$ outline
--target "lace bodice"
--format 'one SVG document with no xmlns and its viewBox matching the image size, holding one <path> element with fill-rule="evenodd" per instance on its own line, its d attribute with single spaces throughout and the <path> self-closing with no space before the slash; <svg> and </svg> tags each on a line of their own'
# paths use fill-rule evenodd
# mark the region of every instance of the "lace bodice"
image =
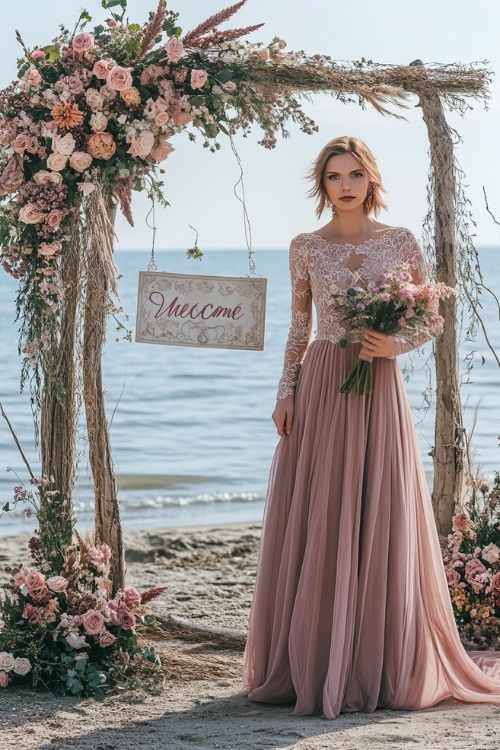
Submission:
<svg viewBox="0 0 500 750">
<path fill-rule="evenodd" d="M 310 339 L 312 324 L 312 301 L 315 305 L 317 316 L 316 339 L 326 339 L 336 343 L 345 335 L 346 330 L 342 323 L 340 313 L 335 314 L 335 306 L 330 295 L 344 290 L 356 280 L 355 271 L 367 283 L 376 284 L 381 280 L 381 276 L 399 263 L 407 262 L 412 270 L 415 283 L 422 283 L 426 276 L 425 264 L 418 241 L 410 230 L 400 227 L 391 227 L 378 237 L 369 239 L 358 245 L 347 243 L 337 244 L 314 233 L 303 233 L 293 239 L 290 246 L 290 268 L 292 287 L 291 322 L 286 346 L 283 371 L 278 390 L 278 399 L 294 393 L 300 367 Z M 419 346 L 430 338 L 423 334 L 421 340 L 410 342 L 396 336 L 396 345 L 392 358 Z"/>
</svg>

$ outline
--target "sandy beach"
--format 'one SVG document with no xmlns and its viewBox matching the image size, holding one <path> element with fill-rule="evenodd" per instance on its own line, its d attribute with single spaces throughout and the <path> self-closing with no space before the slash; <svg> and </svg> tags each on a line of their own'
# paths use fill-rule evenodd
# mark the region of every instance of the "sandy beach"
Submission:
<svg viewBox="0 0 500 750">
<path fill-rule="evenodd" d="M 500 707 L 447 701 L 423 712 L 378 711 L 373 714 L 345 714 L 330 722 L 317 717 L 292 717 L 292 707 L 257 704 L 240 695 L 242 652 L 164 639 L 156 640 L 156 646 L 166 654 L 165 665 L 172 672 L 157 695 L 141 689 L 108 696 L 103 702 L 59 697 L 18 688 L 1 691 L 1 704 L 0 727 L 3 747 L 44 750 L 126 750 L 130 748 L 188 750 L 281 748 L 359 750 L 362 746 L 393 750 L 429 748 L 440 750 L 492 750 L 498 748 L 498 730 L 500 726 Z M 163 596 L 156 600 L 155 611 L 207 624 L 245 630 L 251 601 L 261 527 L 256 523 L 126 532 L 127 562 L 127 583 L 141 590 L 154 585 L 169 586 Z M 30 561 L 27 552 L 27 535 L 0 539 L 0 578 L 4 579 L 3 566 Z"/>
</svg>

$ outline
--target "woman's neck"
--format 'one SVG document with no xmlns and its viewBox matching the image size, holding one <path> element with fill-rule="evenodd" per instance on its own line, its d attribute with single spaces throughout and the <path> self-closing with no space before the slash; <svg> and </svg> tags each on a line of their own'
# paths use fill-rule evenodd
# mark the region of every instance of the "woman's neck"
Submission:
<svg viewBox="0 0 500 750">
<path fill-rule="evenodd" d="M 337 237 L 348 238 L 358 237 L 368 234 L 373 231 L 373 226 L 375 222 L 368 217 L 361 208 L 361 212 L 355 211 L 350 212 L 338 210 L 332 220 L 325 228 L 333 235 Z"/>
</svg>

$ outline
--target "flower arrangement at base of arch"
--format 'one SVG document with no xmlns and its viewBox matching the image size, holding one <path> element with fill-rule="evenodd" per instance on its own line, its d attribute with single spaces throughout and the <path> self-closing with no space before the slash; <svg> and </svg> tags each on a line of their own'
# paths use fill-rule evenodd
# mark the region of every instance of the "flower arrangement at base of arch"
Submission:
<svg viewBox="0 0 500 750">
<path fill-rule="evenodd" d="M 163 0 L 144 26 L 125 20 L 126 0 L 102 0 L 103 7 L 112 13 L 105 23 L 90 29 L 91 16 L 83 10 L 73 32 L 63 28 L 50 45 L 29 50 L 17 34 L 25 54 L 18 62 L 18 80 L 0 92 L 0 257 L 3 268 L 20 281 L 17 310 L 21 326 L 20 350 L 25 354 L 24 378 L 27 364 L 46 370 L 45 354 L 57 343 L 57 322 L 65 292 L 60 269 L 72 226 L 95 191 L 101 191 L 107 203 L 117 202 L 132 225 L 131 190 L 145 190 L 165 205 L 160 165 L 174 149 L 172 137 L 186 130 L 193 141 L 198 131 L 203 136 L 203 145 L 216 152 L 220 147 L 216 137 L 248 131 L 255 121 L 264 129 L 263 146 L 274 147 L 277 129 L 286 135 L 285 122 L 296 121 L 305 133 L 318 129 L 303 112 L 291 88 L 261 86 L 247 82 L 248 73 L 263 67 L 306 60 L 304 55 L 283 52 L 286 43 L 276 37 L 267 47 L 240 40 L 263 24 L 223 31 L 217 28 L 245 4 L 243 0 L 211 17 L 185 36 L 177 23 L 178 13 L 168 10 Z"/>
<path fill-rule="evenodd" d="M 463 644 L 469 648 L 492 648 L 500 651 L 500 472 L 496 472 L 492 488 L 485 479 L 468 478 L 467 483 L 470 489 L 470 496 L 463 512 L 453 516 L 453 533 L 448 536 L 448 543 L 443 555 L 446 575 L 456 622 Z"/>
</svg>

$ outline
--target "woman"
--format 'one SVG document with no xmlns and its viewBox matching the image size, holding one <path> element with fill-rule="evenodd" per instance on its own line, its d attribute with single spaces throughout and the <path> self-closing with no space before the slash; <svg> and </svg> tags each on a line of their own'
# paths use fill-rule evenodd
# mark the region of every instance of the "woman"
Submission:
<svg viewBox="0 0 500 750">
<path fill-rule="evenodd" d="M 318 217 L 329 204 L 333 218 L 317 232 L 300 234 L 291 242 L 292 316 L 274 419 L 280 439 L 272 465 L 244 668 L 244 691 L 252 700 L 273 703 L 295 702 L 294 714 L 321 713 L 331 719 L 343 711 L 374 711 L 377 707 L 416 709 L 431 706 L 448 697 L 474 702 L 500 703 L 500 653 L 464 652 L 456 630 L 423 465 L 396 355 L 416 347 L 389 335 L 367 330 L 362 341 L 341 349 L 338 343 L 345 333 L 340 313 L 335 313 L 331 295 L 347 288 L 357 273 L 366 282 L 375 283 L 398 263 L 409 263 L 415 284 L 424 281 L 425 266 L 417 240 L 408 229 L 384 225 L 370 217 L 384 207 L 380 174 L 371 151 L 358 138 L 342 137 L 329 142 L 319 154 L 312 172 Z M 339 388 L 357 357 L 373 360 L 374 389 L 372 395 L 339 394 Z M 312 300 L 317 310 L 317 337 L 310 343 Z"/>
</svg>

